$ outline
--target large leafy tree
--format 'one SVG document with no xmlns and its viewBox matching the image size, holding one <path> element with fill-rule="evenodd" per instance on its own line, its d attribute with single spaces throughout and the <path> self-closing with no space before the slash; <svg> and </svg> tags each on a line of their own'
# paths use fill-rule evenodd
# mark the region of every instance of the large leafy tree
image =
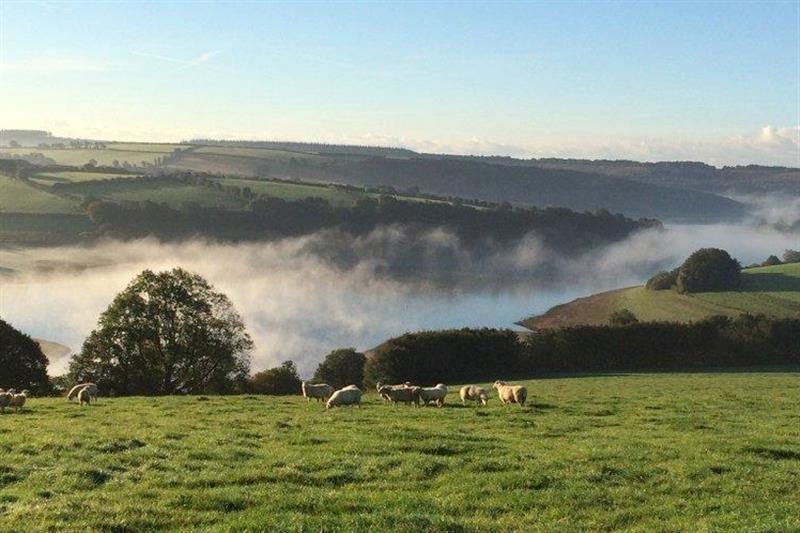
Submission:
<svg viewBox="0 0 800 533">
<path fill-rule="evenodd" d="M 70 363 L 70 375 L 76 381 L 94 380 L 103 389 L 112 394 L 170 394 L 179 393 L 228 392 L 245 383 L 249 372 L 250 354 L 253 344 L 240 317 L 227 297 L 217 292 L 201 276 L 177 268 L 170 271 L 156 273 L 146 270 L 138 275 L 99 318 L 98 326 L 85 341 L 81 351 Z"/>
<path fill-rule="evenodd" d="M 292 360 L 283 362 L 281 366 L 264 370 L 255 374 L 250 380 L 248 390 L 255 393 L 271 395 L 284 395 L 299 394 L 301 391 L 301 381 L 298 374 L 296 366 Z"/>
<path fill-rule="evenodd" d="M 364 367 L 366 362 L 366 358 L 364 354 L 358 352 L 353 348 L 335 350 L 328 354 L 322 363 L 321 362 L 315 372 L 313 379 L 319 382 L 325 382 L 337 388 L 353 384 L 363 389 L 364 373 Z"/>
<path fill-rule="evenodd" d="M 715 248 L 705 248 L 698 250 L 691 254 L 679 269 L 676 282 L 677 290 L 682 293 L 711 292 L 737 290 L 740 285 L 741 273 L 741 265 L 724 250 Z"/>
<path fill-rule="evenodd" d="M 50 382 L 46 371 L 48 362 L 38 343 L 0 318 L 0 387 L 5 389 L 12 388 L 19 390 L 27 389 L 34 393 L 40 394 L 50 392 Z"/>
</svg>

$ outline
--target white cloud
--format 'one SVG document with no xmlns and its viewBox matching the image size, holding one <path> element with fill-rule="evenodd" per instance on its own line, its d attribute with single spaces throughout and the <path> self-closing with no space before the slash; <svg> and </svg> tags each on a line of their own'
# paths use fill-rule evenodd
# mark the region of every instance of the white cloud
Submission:
<svg viewBox="0 0 800 533">
<path fill-rule="evenodd" d="M 174 63 L 180 65 L 178 69 L 181 70 L 197 66 L 207 62 L 212 58 L 220 53 L 217 49 L 212 51 L 207 51 L 192 59 L 186 60 L 159 54 L 137 51 L 131 51 L 131 54 L 142 57 L 154 59 L 164 62 Z"/>
</svg>

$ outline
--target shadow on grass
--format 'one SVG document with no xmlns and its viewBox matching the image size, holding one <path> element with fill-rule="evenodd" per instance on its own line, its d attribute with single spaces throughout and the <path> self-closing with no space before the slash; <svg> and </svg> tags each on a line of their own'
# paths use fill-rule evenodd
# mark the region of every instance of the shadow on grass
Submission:
<svg viewBox="0 0 800 533">
<path fill-rule="evenodd" d="M 758 447 L 746 447 L 743 451 L 754 454 L 767 459 L 776 460 L 796 460 L 800 461 L 800 452 L 793 450 L 776 448 Z"/>
</svg>

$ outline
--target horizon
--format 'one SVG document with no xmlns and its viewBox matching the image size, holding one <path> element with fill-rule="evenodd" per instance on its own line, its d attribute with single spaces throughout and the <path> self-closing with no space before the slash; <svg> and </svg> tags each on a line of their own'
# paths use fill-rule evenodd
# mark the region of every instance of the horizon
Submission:
<svg viewBox="0 0 800 533">
<path fill-rule="evenodd" d="M 67 137 L 142 142 L 173 142 L 202 138 L 245 140 L 258 139 L 401 147 L 421 152 L 460 155 L 655 161 L 700 161 L 714 166 L 739 165 L 800 166 L 800 4 L 776 1 L 759 3 L 715 2 L 671 5 L 605 2 L 596 4 L 362 4 L 308 5 L 232 3 L 221 6 L 199 2 L 186 11 L 184 3 L 41 3 L 3 2 L 0 6 L 0 98 L 16 104 L 4 110 L 2 128 L 45 129 Z M 40 38 L 29 40 L 32 26 Z"/>
</svg>

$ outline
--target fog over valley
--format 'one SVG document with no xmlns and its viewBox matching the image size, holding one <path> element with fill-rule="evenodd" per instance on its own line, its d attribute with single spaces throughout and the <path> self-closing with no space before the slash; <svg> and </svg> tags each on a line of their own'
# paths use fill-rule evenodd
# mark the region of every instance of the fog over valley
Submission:
<svg viewBox="0 0 800 533">
<path fill-rule="evenodd" d="M 644 282 L 656 270 L 673 268 L 695 249 L 712 246 L 724 248 L 745 265 L 800 245 L 797 232 L 779 230 L 770 225 L 742 224 L 676 225 L 640 232 L 625 240 L 577 257 L 565 257 L 551 252 L 532 234 L 509 249 L 466 250 L 455 236 L 441 229 L 410 237 L 400 227 L 381 228 L 361 238 L 329 231 L 267 243 L 217 244 L 197 240 L 170 245 L 148 239 L 125 242 L 107 240 L 94 245 L 6 250 L 0 252 L 0 265 L 11 272 L 0 278 L 0 316 L 33 336 L 65 344 L 76 352 L 97 321 L 98 316 L 137 273 L 145 269 L 162 270 L 179 266 L 204 276 L 218 289 L 227 294 L 242 315 L 255 342 L 253 369 L 270 367 L 290 358 L 297 363 L 302 375 L 308 376 L 331 349 L 352 346 L 364 351 L 391 337 L 408 331 L 462 327 L 514 327 L 516 321 L 569 300 L 600 291 Z M 764 203 L 772 220 L 797 221 L 797 201 Z M 66 371 L 65 357 L 51 366 L 53 375 Z"/>
</svg>

